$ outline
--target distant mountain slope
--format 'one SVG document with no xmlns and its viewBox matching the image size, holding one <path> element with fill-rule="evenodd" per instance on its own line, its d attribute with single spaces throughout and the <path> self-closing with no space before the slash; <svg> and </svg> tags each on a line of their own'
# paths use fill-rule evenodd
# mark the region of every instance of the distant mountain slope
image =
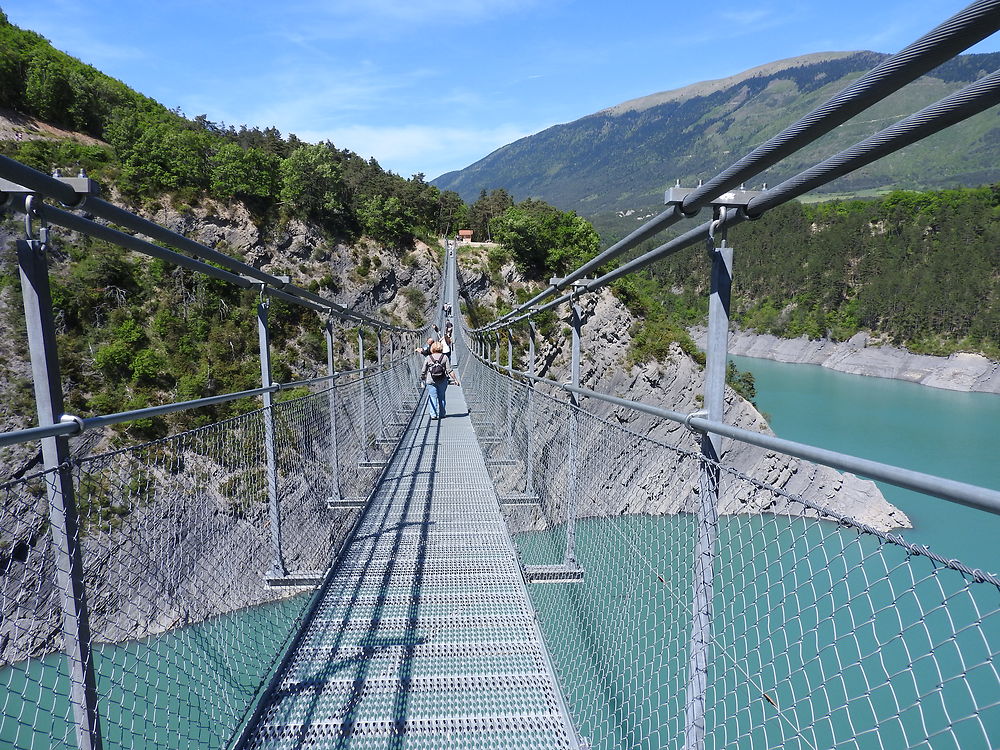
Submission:
<svg viewBox="0 0 1000 750">
<path fill-rule="evenodd" d="M 622 103 L 570 123 L 558 125 L 501 148 L 463 170 L 447 173 L 432 182 L 438 187 L 457 191 L 465 200 L 474 200 L 482 189 L 506 188 L 518 200 L 537 196 L 565 210 L 592 217 L 611 212 L 641 211 L 662 202 L 662 191 L 677 179 L 687 186 L 712 175 L 823 102 L 885 58 L 883 54 L 865 51 L 823 53 L 774 62 L 722 80 L 704 82 Z M 841 192 L 888 187 L 925 188 L 978 184 L 1000 180 L 1000 114 L 994 109 L 832 184 L 827 190 Z M 773 184 L 838 151 L 1000 66 L 1000 53 L 961 56 L 925 76 L 769 171 L 762 179 Z"/>
</svg>

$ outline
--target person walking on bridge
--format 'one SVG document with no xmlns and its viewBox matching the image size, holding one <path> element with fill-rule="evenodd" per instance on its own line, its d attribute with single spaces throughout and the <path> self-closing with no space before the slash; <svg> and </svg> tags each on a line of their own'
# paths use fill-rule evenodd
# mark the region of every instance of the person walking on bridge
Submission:
<svg viewBox="0 0 1000 750">
<path fill-rule="evenodd" d="M 453 382 L 457 385 L 457 378 L 447 356 L 443 352 L 443 348 L 441 342 L 434 342 L 431 346 L 431 352 L 425 359 L 421 373 L 421 381 L 425 384 L 428 395 L 428 408 L 432 419 L 439 419 L 446 416 L 446 392 L 449 382 Z"/>
<path fill-rule="evenodd" d="M 426 344 L 422 347 L 417 348 L 415 351 L 425 357 L 429 356 L 431 352 L 431 348 L 435 340 L 432 338 L 428 338 Z"/>
</svg>

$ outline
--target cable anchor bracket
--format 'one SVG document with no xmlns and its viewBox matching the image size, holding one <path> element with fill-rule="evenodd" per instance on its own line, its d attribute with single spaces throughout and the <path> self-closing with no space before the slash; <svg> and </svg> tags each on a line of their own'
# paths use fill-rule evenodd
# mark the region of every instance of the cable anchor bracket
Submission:
<svg viewBox="0 0 1000 750">
<path fill-rule="evenodd" d="M 747 207 L 751 200 L 763 194 L 764 190 L 746 190 L 742 184 L 738 189 L 728 191 L 711 200 L 706 204 L 715 208 L 734 208 L 744 214 L 744 218 L 751 219 L 746 213 Z M 698 211 L 685 210 L 683 204 L 686 198 L 701 188 L 687 188 L 680 186 L 679 181 L 674 186 L 667 189 L 664 194 L 664 204 L 676 206 L 685 216 L 692 217 L 696 215 Z"/>
<path fill-rule="evenodd" d="M 75 209 L 81 208 L 85 203 L 88 197 L 100 195 L 101 189 L 99 183 L 87 176 L 85 170 L 81 169 L 78 177 L 64 177 L 57 174 L 53 178 L 72 188 L 77 195 L 77 199 L 71 203 L 62 203 L 66 208 Z M 35 194 L 39 192 L 8 180 L 0 178 L 0 208 L 5 206 L 17 196 Z"/>
<path fill-rule="evenodd" d="M 692 432 L 700 436 L 702 435 L 704 431 L 697 428 L 691 424 L 691 420 L 697 418 L 707 418 L 710 413 L 706 410 L 697 410 L 686 415 L 683 423 L 685 427 Z"/>
</svg>

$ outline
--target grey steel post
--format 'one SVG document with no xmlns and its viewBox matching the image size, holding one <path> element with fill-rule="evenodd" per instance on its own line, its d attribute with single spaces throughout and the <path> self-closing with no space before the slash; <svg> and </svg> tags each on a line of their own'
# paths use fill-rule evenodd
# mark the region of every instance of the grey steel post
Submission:
<svg viewBox="0 0 1000 750">
<path fill-rule="evenodd" d="M 509 452 L 512 443 L 513 395 L 513 377 L 511 373 L 513 369 L 513 338 L 511 329 L 507 328 L 507 365 L 508 369 L 506 411 L 506 443 Z"/>
<path fill-rule="evenodd" d="M 384 417 L 384 406 L 389 395 L 386 391 L 386 381 L 382 374 L 383 361 L 382 348 L 382 332 L 381 328 L 375 328 L 376 344 L 376 376 L 374 387 L 374 399 L 378 424 L 378 433 L 382 438 L 386 437 L 387 433 Z"/>
<path fill-rule="evenodd" d="M 273 394 L 268 390 L 262 396 L 263 410 L 267 488 L 272 545 L 273 563 L 271 575 L 277 577 L 283 576 L 287 574 L 282 554 L 282 539 L 280 509 L 277 484 L 277 474 L 275 452 L 273 410 Z M 272 378 L 268 323 L 269 300 L 263 297 L 263 284 L 261 290 L 261 298 L 257 309 L 259 345 L 262 387 L 269 388 L 272 384 Z"/>
<path fill-rule="evenodd" d="M 575 526 L 578 509 L 577 474 L 577 467 L 579 451 L 579 411 L 579 398 L 575 392 L 570 391 L 569 398 L 571 408 L 569 412 L 569 454 L 567 468 L 567 543 L 564 564 L 568 566 L 576 565 L 575 548 Z M 572 347 L 571 354 L 571 383 L 574 388 L 580 388 L 580 355 L 582 314 L 575 297 L 571 304 Z"/>
<path fill-rule="evenodd" d="M 493 364 L 499 374 L 500 371 L 500 361 L 501 339 L 499 330 L 494 332 L 494 339 Z M 500 386 L 500 378 L 493 378 L 494 390 L 491 401 L 495 409 L 499 410 Z M 499 428 L 499 420 L 494 421 L 494 429 L 496 432 Z"/>
<path fill-rule="evenodd" d="M 360 396 L 360 418 L 361 440 L 361 461 L 368 461 L 368 443 L 367 418 L 365 374 L 364 345 L 363 329 L 359 325 L 357 334 L 358 352 L 358 361 Z"/>
<path fill-rule="evenodd" d="M 695 549 L 691 637 L 689 659 L 689 674 L 685 712 L 685 750 L 703 750 L 705 746 L 707 677 L 712 633 L 712 602 L 714 591 L 714 568 L 718 531 L 719 458 L 721 454 L 721 437 L 707 432 L 701 439 L 702 457 L 699 482 L 698 535 Z M 704 403 L 710 420 L 722 423 L 724 415 L 724 397 L 728 350 L 729 311 L 732 281 L 733 252 L 723 236 L 720 247 L 715 247 L 714 234 L 710 231 L 707 248 L 713 264 L 712 269 L 704 394 Z"/>
<path fill-rule="evenodd" d="M 339 453 L 336 408 L 336 380 L 332 379 L 330 383 L 330 388 L 328 398 L 331 437 L 330 442 L 332 482 L 331 501 L 339 501 L 341 497 L 340 486 Z M 327 319 L 324 329 L 324 336 L 326 341 L 328 374 L 333 379 L 336 374 L 334 358 L 333 333 L 333 320 Z"/>
<path fill-rule="evenodd" d="M 96 685 L 91 650 L 91 638 L 79 536 L 78 518 L 71 470 L 68 436 L 43 437 L 41 444 L 46 476 L 48 511 L 54 550 L 57 584 L 60 593 L 64 647 L 69 661 L 70 699 L 74 715 L 77 744 L 81 750 L 99 750 L 102 746 Z M 26 220 L 29 240 L 17 240 L 17 251 L 39 427 L 61 423 L 63 415 L 63 398 L 46 258 L 47 227 L 42 227 L 40 240 L 31 239 L 32 196 L 26 202 Z"/>
<path fill-rule="evenodd" d="M 534 482 L 534 472 L 535 464 L 533 447 L 535 426 L 534 399 L 534 380 L 530 380 L 528 384 L 527 401 L 526 434 L 526 495 L 535 495 Z M 528 373 L 532 378 L 536 377 L 536 323 L 530 319 L 529 329 Z"/>
<path fill-rule="evenodd" d="M 448 281 L 449 288 L 447 301 L 450 306 L 451 312 L 447 317 L 453 324 L 451 340 L 452 358 L 452 367 L 458 367 L 458 353 L 460 332 L 458 326 L 454 326 L 454 322 L 458 315 L 459 311 L 457 289 L 457 260 L 453 254 L 449 258 Z"/>
</svg>

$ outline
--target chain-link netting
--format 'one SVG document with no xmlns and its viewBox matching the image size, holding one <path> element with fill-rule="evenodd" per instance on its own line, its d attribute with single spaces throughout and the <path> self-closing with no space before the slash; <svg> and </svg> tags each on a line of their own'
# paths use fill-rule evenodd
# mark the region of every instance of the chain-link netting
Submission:
<svg viewBox="0 0 1000 750">
<path fill-rule="evenodd" d="M 472 411 L 500 496 L 508 501 L 506 516 L 525 566 L 578 564 L 583 570 L 583 582 L 533 584 L 530 590 L 571 711 L 585 746 L 608 748 L 683 748 L 702 731 L 706 748 L 1000 748 L 1000 581 L 831 510 L 826 489 L 795 494 L 729 466 L 708 463 L 697 451 L 697 437 L 680 429 L 677 446 L 655 441 L 542 393 L 468 357 L 463 373 Z M 721 515 L 712 527 L 717 540 L 709 558 L 711 631 L 703 700 L 692 703 L 691 673 L 697 512 L 703 467 L 718 480 Z M 788 470 L 808 476 L 816 468 L 801 461 Z"/>
<path fill-rule="evenodd" d="M 105 748 L 225 748 L 241 725 L 294 634 L 312 594 L 307 584 L 326 571 L 358 515 L 344 499 L 368 496 L 415 400 L 416 357 L 361 378 L 346 377 L 323 391 L 151 443 L 73 460 L 69 466 L 79 517 L 79 536 L 101 730 Z M 0 748 L 76 747 L 66 650 L 62 635 L 60 595 L 45 488 L 56 472 L 21 478 L 0 488 Z M 273 434 L 273 471 L 269 469 L 265 435 Z"/>
</svg>

